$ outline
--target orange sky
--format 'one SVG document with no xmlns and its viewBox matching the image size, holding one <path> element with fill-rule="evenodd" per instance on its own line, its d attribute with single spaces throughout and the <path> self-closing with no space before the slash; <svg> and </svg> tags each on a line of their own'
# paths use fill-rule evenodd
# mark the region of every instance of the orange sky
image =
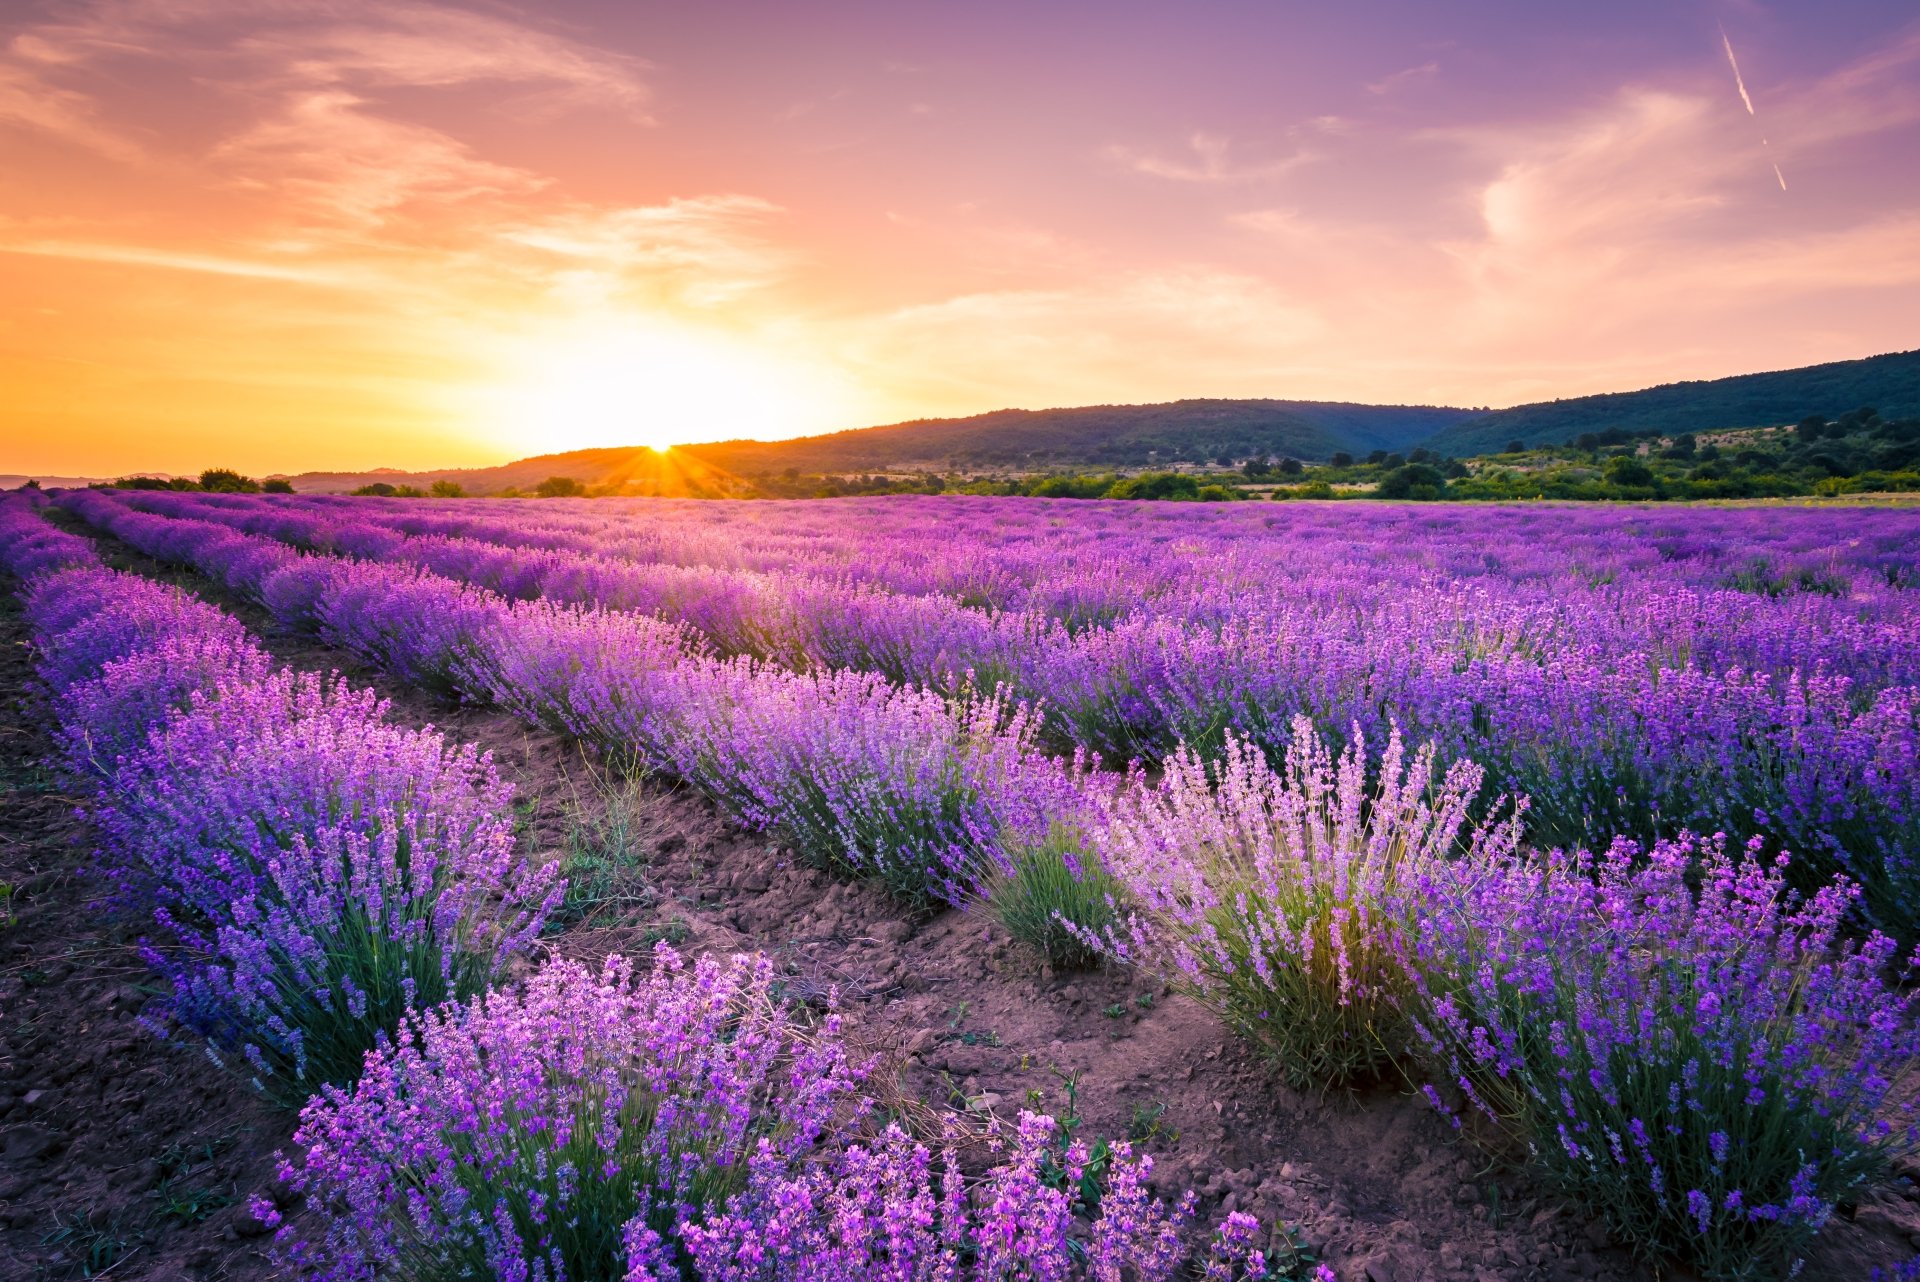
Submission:
<svg viewBox="0 0 1920 1282">
<path fill-rule="evenodd" d="M 224 465 L 251 471 L 465 465 L 587 445 L 780 436 L 990 408 L 1244 396 L 1496 405 L 1920 347 L 1920 31 L 1902 3 L 1676 5 L 1636 0 L 1574 17 L 1551 5 L 1380 0 L 1307 14 L 1264 4 L 617 4 L 570 0 L 536 8 L 353 0 L 84 0 L 6 5 L 0 34 L 0 471 L 103 475 Z M 1741 58 L 1743 101 L 1721 32 Z"/>
</svg>

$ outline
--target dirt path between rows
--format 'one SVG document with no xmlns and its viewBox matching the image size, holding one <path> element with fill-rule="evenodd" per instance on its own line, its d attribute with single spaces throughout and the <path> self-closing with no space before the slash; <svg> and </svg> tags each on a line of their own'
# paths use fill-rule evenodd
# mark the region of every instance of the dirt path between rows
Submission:
<svg viewBox="0 0 1920 1282">
<path fill-rule="evenodd" d="M 798 992 L 838 988 L 858 1034 L 900 1061 L 902 1091 L 935 1107 L 1077 1113 L 1082 1136 L 1132 1137 L 1156 1158 L 1156 1182 L 1170 1196 L 1195 1186 L 1207 1218 L 1248 1209 L 1280 1235 L 1290 1226 L 1349 1282 L 1490 1282 L 1652 1278 L 1576 1215 L 1466 1147 L 1409 1091 L 1322 1100 L 1289 1091 L 1196 1005 L 1133 973 L 1056 974 L 980 916 L 950 910 L 918 919 L 876 887 L 843 882 L 793 860 L 767 837 L 740 831 L 697 794 L 664 781 L 622 779 L 566 741 L 488 709 L 450 706 L 398 684 L 344 652 L 282 633 L 267 614 L 202 578 L 171 569 L 95 533 L 108 563 L 185 586 L 242 618 L 276 657 L 299 668 L 336 669 L 390 698 L 398 720 L 431 724 L 488 748 L 519 796 L 523 837 L 537 851 L 593 848 L 610 852 L 579 919 L 547 941 L 552 952 L 595 961 L 610 952 L 643 952 L 663 937 L 686 952 L 762 950 L 777 958 Z M 7 816 L 0 843 L 0 878 L 31 887 L 15 925 L 0 932 L 0 1123 L 7 1138 L 0 1193 L 0 1274 L 80 1276 L 59 1226 L 82 1214 L 140 1222 L 138 1248 L 110 1276 L 128 1278 L 269 1276 L 260 1241 L 245 1210 L 214 1209 L 200 1224 L 176 1225 L 156 1193 L 186 1178 L 239 1199 L 271 1188 L 271 1153 L 292 1127 L 197 1055 L 143 1034 L 132 1022 L 147 977 L 126 948 L 134 929 L 101 920 L 85 906 L 86 831 L 36 762 L 48 744 L 23 695 L 28 673 L 17 609 L 8 608 L 5 667 Z M 1892 1197 L 1837 1234 L 1829 1268 L 1806 1277 L 1864 1278 L 1872 1265 L 1899 1258 L 1912 1205 Z M 189 1175 L 170 1174 L 169 1154 L 200 1142 L 222 1147 Z"/>
</svg>

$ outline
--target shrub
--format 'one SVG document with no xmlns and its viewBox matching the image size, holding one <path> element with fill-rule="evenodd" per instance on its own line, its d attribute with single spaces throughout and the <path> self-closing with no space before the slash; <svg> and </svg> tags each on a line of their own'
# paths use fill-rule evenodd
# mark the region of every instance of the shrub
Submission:
<svg viewBox="0 0 1920 1282">
<path fill-rule="evenodd" d="M 567 497 L 578 497 L 586 494 L 586 487 L 574 477 L 556 475 L 541 481 L 535 488 L 536 495 L 544 498 Z"/>
<path fill-rule="evenodd" d="M 1608 460 L 1604 470 L 1605 480 L 1611 485 L 1627 488 L 1639 488 L 1651 486 L 1655 483 L 1655 476 L 1651 468 L 1635 456 L 1621 455 Z"/>
<path fill-rule="evenodd" d="M 60 570 L 35 579 L 25 597 L 25 615 L 37 639 L 38 674 L 57 693 L 101 675 L 109 664 L 124 660 L 172 637 L 194 636 L 242 647 L 252 644 L 238 621 L 184 592 L 133 575 L 101 568 Z"/>
<path fill-rule="evenodd" d="M 1446 477 L 1440 470 L 1428 464 L 1415 462 L 1397 466 L 1383 475 L 1376 486 L 1375 495 L 1382 499 L 1429 501 L 1440 498 L 1446 490 Z"/>
<path fill-rule="evenodd" d="M 1041 841 L 1018 846 L 1008 853 L 1005 869 L 993 881 L 987 894 L 991 913 L 1012 937 L 1036 950 L 1054 966 L 1067 969 L 1089 969 L 1099 961 L 1099 953 L 1086 940 L 1106 936 L 1121 917 L 1122 886 L 1085 850 L 1083 837 L 1073 829 L 1058 826 Z"/>
<path fill-rule="evenodd" d="M 203 471 L 198 479 L 198 488 L 204 491 L 218 493 L 258 493 L 261 489 L 260 483 L 239 473 L 232 469 L 216 468 Z"/>
<path fill-rule="evenodd" d="M 126 756 L 139 751 L 151 731 L 173 712 L 187 708 L 193 696 L 265 679 L 271 665 L 268 656 L 249 641 L 241 642 L 223 632 L 211 634 L 185 632 L 159 639 L 153 645 L 103 665 L 98 676 L 69 686 L 61 696 L 58 737 L 69 770 L 110 780 Z"/>
<path fill-rule="evenodd" d="M 171 946 L 148 948 L 149 960 L 172 981 L 171 1014 L 218 1050 L 241 1054 L 266 1094 L 295 1105 L 319 1082 L 351 1081 L 367 1052 L 397 1028 L 407 1009 L 471 995 L 492 983 L 509 957 L 529 946 L 560 897 L 553 865 L 534 865 L 515 856 L 508 787 L 472 745 L 450 748 L 438 732 L 392 726 L 372 693 L 284 670 L 256 683 L 191 695 L 191 706 L 154 730 L 144 750 L 121 760 L 102 818 L 127 895 L 153 902 Z"/>
<path fill-rule="evenodd" d="M 1430 920 L 1411 967 L 1424 999 L 1417 1025 L 1444 1081 L 1457 1083 L 1470 1107 L 1514 1129 L 1549 1173 L 1643 1256 L 1686 1258 L 1709 1280 L 1774 1276 L 1791 1268 L 1836 1207 L 1917 1146 L 1908 1081 L 1920 1043 L 1912 1018 L 1914 999 L 1889 990 L 1882 978 L 1896 951 L 1884 936 L 1843 944 L 1839 931 L 1856 893 L 1842 882 L 1803 900 L 1787 888 L 1784 859 L 1729 856 L 1723 841 L 1682 838 L 1644 852 L 1623 841 L 1601 856 L 1555 857 L 1476 880 L 1456 880 L 1429 901 Z"/>
<path fill-rule="evenodd" d="M 996 1161 L 970 1189 L 949 1149 L 936 1174 L 933 1152 L 893 1125 L 871 1143 L 847 1145 L 825 1161 L 797 1171 L 756 1160 L 750 1185 L 718 1216 L 684 1230 L 699 1282 L 977 1282 L 1088 1277 L 1105 1282 L 1167 1282 L 1186 1275 L 1187 1253 L 1179 1232 L 1192 1207 L 1169 1208 L 1147 1192 L 1153 1159 L 1116 1143 L 1098 1206 L 1087 1206 L 1079 1178 L 1092 1164 L 1086 1143 L 1064 1140 L 1055 1119 L 1023 1111 L 1011 1135 L 995 1138 Z M 1253 1216 L 1236 1212 L 1215 1236 L 1206 1277 L 1224 1282 L 1267 1275 Z M 678 1282 L 672 1272 L 632 1269 L 628 1282 Z"/>
<path fill-rule="evenodd" d="M 812 862 L 854 875 L 874 878 L 909 900 L 963 903 L 979 898 L 1007 843 L 1040 838 L 1056 816 L 1072 817 L 1077 774 L 1035 751 L 1033 714 L 995 697 L 969 697 L 952 704 L 932 690 L 893 687 L 878 675 L 843 671 L 801 675 L 740 660 L 724 664 L 688 665 L 680 671 L 682 711 L 671 730 L 673 766 L 752 828 L 778 831 Z"/>
<path fill-rule="evenodd" d="M 1276 1059 L 1286 1078 L 1297 1086 L 1340 1086 L 1380 1077 L 1403 1048 L 1404 938 L 1418 928 L 1420 889 L 1461 854 L 1477 863 L 1508 857 L 1519 842 L 1518 818 L 1468 831 L 1468 811 L 1481 790 L 1482 772 L 1470 762 L 1458 762 L 1437 782 L 1431 745 L 1406 762 L 1397 730 L 1391 733 L 1371 788 L 1358 735 L 1337 760 L 1306 718 L 1295 718 L 1283 772 L 1275 772 L 1247 741 L 1229 735 L 1222 758 L 1210 767 L 1184 745 L 1168 761 L 1162 783 L 1124 793 L 1098 838 L 1100 852 L 1139 910 L 1126 924 L 1091 942 L 1119 958 L 1156 967 Z"/>
<path fill-rule="evenodd" d="M 1190 500 L 1199 498 L 1200 484 L 1192 475 L 1168 472 L 1148 472 L 1114 482 L 1104 497 L 1131 500 Z"/>
<path fill-rule="evenodd" d="M 518 992 L 499 991 L 411 1019 L 396 1042 L 375 1052 L 352 1090 L 328 1088 L 305 1108 L 295 1142 L 309 1149 L 304 1166 L 283 1173 L 310 1197 L 315 1231 L 305 1242 L 283 1229 L 281 1245 L 323 1279 L 356 1280 L 392 1271 L 403 1277 L 542 1277 L 586 1279 L 677 1277 L 680 1227 L 718 1209 L 747 1183 L 748 1167 L 785 1169 L 817 1144 L 861 1075 L 839 1045 L 832 1020 L 817 1035 L 799 1024 L 774 998 L 775 975 L 765 958 L 700 959 L 688 967 L 663 945 L 648 976 L 615 957 L 597 974 L 566 960 L 547 965 Z"/>
</svg>

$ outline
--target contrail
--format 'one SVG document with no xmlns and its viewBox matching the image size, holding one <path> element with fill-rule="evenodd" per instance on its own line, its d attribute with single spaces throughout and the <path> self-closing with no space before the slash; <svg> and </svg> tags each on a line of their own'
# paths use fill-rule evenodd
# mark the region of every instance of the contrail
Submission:
<svg viewBox="0 0 1920 1282">
<path fill-rule="evenodd" d="M 1739 94 L 1750 116 L 1756 116 L 1754 105 L 1744 83 L 1730 39 L 1722 26 L 1721 32 L 1724 48 L 1733 73 Z"/>
<path fill-rule="evenodd" d="M 1750 117 L 1757 120 L 1757 112 L 1747 89 L 1729 38 L 1722 24 L 1720 31 L 1724 49 L 1733 74 L 1739 95 Z M 1768 153 L 1769 160 L 1781 190 L 1786 192 L 1787 184 L 1777 162 L 1771 160 L 1770 146 L 1764 135 L 1761 140 L 1763 147 Z"/>
</svg>

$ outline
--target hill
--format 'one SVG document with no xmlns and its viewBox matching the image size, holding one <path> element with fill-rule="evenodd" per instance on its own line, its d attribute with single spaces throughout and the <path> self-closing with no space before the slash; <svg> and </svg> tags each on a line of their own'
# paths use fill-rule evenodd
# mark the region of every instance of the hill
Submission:
<svg viewBox="0 0 1920 1282">
<path fill-rule="evenodd" d="M 791 472 L 806 476 L 925 471 L 943 474 L 1161 468 L 1171 464 L 1270 456 L 1325 463 L 1336 454 L 1404 453 L 1420 447 L 1451 458 L 1497 453 L 1516 439 L 1526 446 L 1560 445 L 1586 433 L 1692 433 L 1791 423 L 1813 413 L 1833 415 L 1873 404 L 1887 420 L 1920 415 L 1920 350 L 1806 367 L 1532 404 L 1491 412 L 1451 408 L 1269 400 L 1188 400 L 1162 404 L 995 411 L 966 418 L 920 420 L 783 441 L 732 441 L 678 447 L 666 456 L 642 447 L 612 447 L 543 455 L 493 467 L 427 471 L 310 472 L 288 478 L 302 492 L 345 492 L 374 482 L 421 487 L 446 480 L 475 495 L 532 489 L 547 478 L 563 475 L 590 487 L 721 496 L 780 489 L 754 481 Z"/>
<path fill-rule="evenodd" d="M 472 495 L 487 495 L 509 489 L 530 490 L 550 477 L 565 476 L 589 486 L 619 486 L 653 477 L 661 470 L 663 459 L 655 450 L 639 446 L 597 448 L 535 456 L 492 467 L 445 469 L 415 472 L 386 468 L 355 472 L 308 472 L 285 477 L 300 493 L 343 493 L 371 484 L 407 485 L 424 489 L 439 481 L 456 484 Z"/>
<path fill-rule="evenodd" d="M 1062 466 L 1133 467 L 1268 455 L 1320 460 L 1342 450 L 1361 453 L 1409 448 L 1447 426 L 1475 415 L 1462 409 L 1268 400 L 1186 400 L 1166 404 L 1098 406 L 1042 410 L 1006 409 L 965 418 L 920 420 L 780 442 L 734 441 L 681 447 L 681 451 L 717 470 L 741 475 L 770 474 L 790 468 L 806 473 L 924 469 L 935 470 L 1026 469 Z"/>
<path fill-rule="evenodd" d="M 107 478 L 99 478 L 42 474 L 10 473 L 0 475 L 0 490 L 17 489 L 33 480 L 46 489 L 61 488 L 81 488 Z"/>
<path fill-rule="evenodd" d="M 1473 410 L 1265 400 L 1192 400 L 1158 405 L 1080 407 L 1037 411 L 1005 409 L 967 418 L 922 420 L 784 441 L 734 441 L 677 447 L 667 461 L 644 447 L 612 447 L 543 455 L 493 467 L 407 472 L 390 469 L 350 472 L 309 472 L 287 477 L 300 492 L 344 492 L 372 483 L 426 487 L 438 481 L 452 482 L 477 495 L 533 487 L 551 476 L 566 476 L 592 487 L 630 485 L 645 490 L 663 468 L 674 470 L 676 491 L 694 474 L 710 491 L 727 492 L 730 477 L 773 475 L 790 469 L 809 474 L 927 470 L 934 471 L 1068 467 L 1132 467 L 1268 455 L 1324 460 L 1336 451 L 1406 450 L 1452 422 L 1472 417 Z"/>
<path fill-rule="evenodd" d="M 1518 406 L 1454 422 L 1420 444 L 1441 455 L 1463 457 L 1499 452 L 1516 439 L 1527 447 L 1564 444 L 1584 433 L 1616 428 L 1629 433 L 1655 432 L 1682 433 L 1792 423 L 1813 412 L 1834 416 L 1868 404 L 1890 419 L 1920 414 L 1920 350 L 1785 370 L 1662 385 L 1633 392 L 1604 394 Z"/>
</svg>

